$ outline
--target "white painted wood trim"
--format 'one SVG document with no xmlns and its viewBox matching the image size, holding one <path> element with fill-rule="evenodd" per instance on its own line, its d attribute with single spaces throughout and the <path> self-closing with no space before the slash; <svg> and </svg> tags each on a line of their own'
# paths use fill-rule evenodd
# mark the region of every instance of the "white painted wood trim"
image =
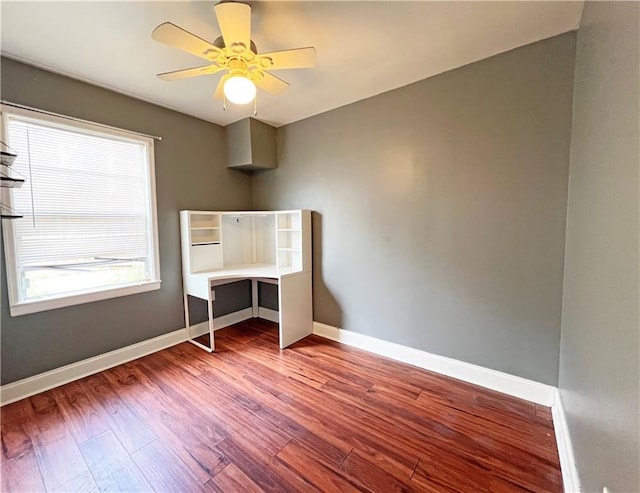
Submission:
<svg viewBox="0 0 640 493">
<path fill-rule="evenodd" d="M 219 317 L 213 319 L 213 330 L 216 331 L 234 324 L 253 318 L 252 313 L 252 308 L 248 306 L 248 308 L 241 310 Z M 195 338 L 205 334 L 209 333 L 209 327 L 206 321 L 191 327 L 191 338 Z"/>
<path fill-rule="evenodd" d="M 163 335 L 77 362 L 5 385 L 0 388 L 0 405 L 2 406 L 65 384 L 147 355 L 186 341 L 187 337 L 187 330 L 183 328 Z M 207 322 L 191 328 L 202 326 L 206 333 L 208 329 Z"/>
<path fill-rule="evenodd" d="M 313 333 L 317 335 L 422 368 L 547 406 L 551 406 L 565 493 L 579 493 L 581 489 L 565 414 L 557 388 L 504 373 L 392 343 L 361 334 L 314 322 Z M 163 335 L 11 383 L 0 387 L 0 407 L 5 405 L 136 359 L 172 346 L 187 341 L 187 329 L 183 328 Z M 252 318 L 252 307 L 214 319 L 215 330 Z M 279 312 L 260 307 L 258 317 L 278 322 Z M 192 338 L 209 332 L 208 321 L 191 326 Z"/>
<path fill-rule="evenodd" d="M 267 320 L 272 322 L 279 323 L 279 311 L 273 310 L 258 306 L 258 312 L 257 317 L 263 319 Z"/>
<path fill-rule="evenodd" d="M 0 107 L 2 125 L 0 135 L 2 142 L 7 142 L 8 118 L 16 115 L 21 121 L 44 122 L 57 127 L 71 128 L 98 136 L 108 135 L 116 139 L 144 144 L 147 152 L 147 161 L 145 169 L 147 184 L 146 197 L 149 213 L 148 236 L 148 249 L 151 259 L 151 279 L 121 286 L 110 285 L 100 288 L 90 288 L 82 292 L 55 295 L 38 300 L 22 301 L 19 292 L 19 279 L 17 263 L 17 247 L 13 222 L 9 219 L 2 219 L 9 304 L 9 310 L 12 317 L 125 296 L 161 289 L 157 212 L 155 169 L 154 138 L 155 137 L 94 122 L 83 120 L 24 106 L 7 104 Z M 2 200 L 12 206 L 9 190 L 2 189 Z"/>
<path fill-rule="evenodd" d="M 109 299 L 141 293 L 161 289 L 161 280 L 147 281 L 117 288 L 109 287 L 105 289 L 97 289 L 85 293 L 69 295 L 64 295 L 41 300 L 22 302 L 17 301 L 12 305 L 10 305 L 10 313 L 12 317 L 44 311 Z M 7 269 L 9 269 L 9 263 L 7 262 Z M 2 221 L 11 221 L 7 219 Z"/>
<path fill-rule="evenodd" d="M 564 464 L 575 464 L 571 447 L 565 419 L 560 400 L 556 400 L 557 388 L 504 373 L 392 343 L 361 334 L 314 322 L 313 327 L 314 334 L 419 367 L 547 406 L 553 406 L 554 420 L 563 471 L 567 468 Z M 0 388 L 0 405 L 4 405 L 141 357 L 186 341 L 187 333 L 185 328 L 163 335 L 5 385 Z M 248 308 L 214 319 L 215 330 L 252 318 L 252 309 Z M 207 322 L 191 326 L 192 337 L 207 333 L 209 328 Z M 276 318 L 277 312 L 260 307 L 260 317 L 265 319 Z M 575 481 L 567 484 L 577 484 L 577 474 L 573 474 Z M 567 491 L 580 491 L 577 489 L 567 489 Z"/>
<path fill-rule="evenodd" d="M 556 389 L 555 402 L 552 408 L 552 415 L 562 474 L 565 493 L 578 493 L 582 491 L 580 485 L 579 478 L 571 441 L 567 422 L 560 394 Z"/>
<path fill-rule="evenodd" d="M 8 404 L 119 365 L 175 345 L 188 340 L 186 327 L 178 330 L 143 341 L 52 370 L 5 385 L 0 387 L 0 407 Z M 251 307 L 213 319 L 214 331 L 234 324 L 252 318 L 252 308 Z M 207 321 L 190 327 L 192 338 L 208 333 L 210 328 Z M 270 320 L 275 312 L 277 321 L 278 312 L 260 308 L 263 313 L 261 317 Z"/>
<path fill-rule="evenodd" d="M 236 311 L 223 316 L 219 317 L 213 319 L 213 330 L 215 331 L 240 322 L 253 318 L 253 311 L 251 306 L 242 310 Z"/>
<path fill-rule="evenodd" d="M 389 342 L 369 336 L 316 322 L 313 322 L 313 333 L 319 336 L 362 349 L 383 356 L 490 389 L 546 406 L 550 406 L 554 404 L 556 389 L 555 387 L 487 368 Z"/>
</svg>

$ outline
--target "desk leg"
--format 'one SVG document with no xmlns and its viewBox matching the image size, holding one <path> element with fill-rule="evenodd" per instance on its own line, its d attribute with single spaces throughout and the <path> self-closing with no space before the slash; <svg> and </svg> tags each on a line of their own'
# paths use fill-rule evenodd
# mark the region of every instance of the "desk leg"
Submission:
<svg viewBox="0 0 640 493">
<path fill-rule="evenodd" d="M 208 322 L 210 338 L 210 347 L 207 346 L 193 339 L 191 331 L 189 312 L 188 297 L 185 291 L 184 295 L 184 303 L 185 321 L 187 341 L 198 347 L 207 351 L 208 352 L 213 352 L 214 348 L 213 323 L 213 298 L 210 290 L 208 302 Z"/>
<path fill-rule="evenodd" d="M 213 352 L 215 350 L 214 333 L 214 320 L 212 287 L 209 285 L 208 306 L 208 320 L 210 340 L 210 352 Z"/>
</svg>

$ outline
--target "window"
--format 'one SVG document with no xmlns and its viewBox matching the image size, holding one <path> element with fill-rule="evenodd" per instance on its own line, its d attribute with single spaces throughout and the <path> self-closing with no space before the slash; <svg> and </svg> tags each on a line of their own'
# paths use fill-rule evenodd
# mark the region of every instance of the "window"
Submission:
<svg viewBox="0 0 640 493">
<path fill-rule="evenodd" d="M 27 178 L 23 187 L 3 190 L 3 201 L 25 216 L 19 219 L 3 220 L 3 230 L 11 315 L 13 316 L 152 290 L 160 287 L 156 223 L 153 139 L 106 127 L 2 106 L 3 140 L 19 155 L 10 170 Z"/>
</svg>

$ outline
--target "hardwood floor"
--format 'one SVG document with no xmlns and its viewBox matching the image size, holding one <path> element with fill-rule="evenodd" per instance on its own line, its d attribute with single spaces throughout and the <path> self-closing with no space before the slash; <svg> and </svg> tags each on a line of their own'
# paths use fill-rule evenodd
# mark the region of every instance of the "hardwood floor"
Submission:
<svg viewBox="0 0 640 493">
<path fill-rule="evenodd" d="M 558 456 L 549 409 L 312 336 L 281 352 L 277 346 L 277 325 L 260 320 L 253 320 L 216 332 L 216 353 L 208 354 L 187 342 L 2 408 L 2 491 L 189 491 L 249 492 L 256 491 L 403 491 L 458 492 L 563 491 Z"/>
</svg>

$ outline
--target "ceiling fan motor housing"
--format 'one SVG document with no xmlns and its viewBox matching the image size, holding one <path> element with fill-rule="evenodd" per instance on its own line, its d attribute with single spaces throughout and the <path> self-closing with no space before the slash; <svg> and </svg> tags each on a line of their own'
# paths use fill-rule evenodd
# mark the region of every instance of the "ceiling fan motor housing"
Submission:
<svg viewBox="0 0 640 493">
<path fill-rule="evenodd" d="M 214 40 L 212 44 L 216 47 L 221 49 L 225 49 L 226 48 L 223 37 L 221 36 L 220 36 Z M 250 45 L 249 49 L 255 54 L 257 54 L 258 53 L 256 45 L 253 40 L 250 40 Z"/>
</svg>

